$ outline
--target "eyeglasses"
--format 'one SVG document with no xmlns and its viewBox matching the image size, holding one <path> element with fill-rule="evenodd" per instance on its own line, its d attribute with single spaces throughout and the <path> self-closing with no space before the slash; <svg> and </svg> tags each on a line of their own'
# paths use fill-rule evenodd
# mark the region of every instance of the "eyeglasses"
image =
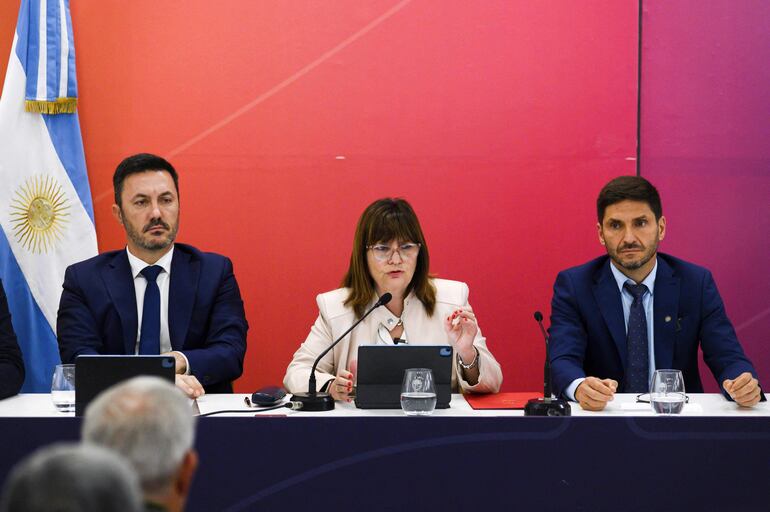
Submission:
<svg viewBox="0 0 770 512">
<path fill-rule="evenodd" d="M 404 243 L 394 249 L 389 246 L 379 244 L 365 247 L 372 252 L 376 260 L 382 262 L 389 261 L 397 251 L 402 260 L 406 260 L 414 258 L 418 254 L 421 244 L 417 243 Z"/>
</svg>

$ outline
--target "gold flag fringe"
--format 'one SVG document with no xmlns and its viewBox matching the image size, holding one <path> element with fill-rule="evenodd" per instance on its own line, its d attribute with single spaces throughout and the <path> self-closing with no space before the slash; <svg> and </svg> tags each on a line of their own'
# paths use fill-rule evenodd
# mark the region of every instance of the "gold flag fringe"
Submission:
<svg viewBox="0 0 770 512">
<path fill-rule="evenodd" d="M 77 98 L 59 98 L 53 101 L 29 100 L 25 100 L 25 110 L 32 113 L 51 114 L 76 113 L 77 107 Z"/>
</svg>

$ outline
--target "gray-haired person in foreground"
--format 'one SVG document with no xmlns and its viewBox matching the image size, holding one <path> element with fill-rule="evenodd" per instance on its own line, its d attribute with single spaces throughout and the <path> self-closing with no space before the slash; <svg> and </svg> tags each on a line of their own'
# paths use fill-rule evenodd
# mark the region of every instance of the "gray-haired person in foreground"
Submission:
<svg viewBox="0 0 770 512">
<path fill-rule="evenodd" d="M 136 474 L 122 457 L 105 448 L 71 443 L 60 443 L 41 448 L 20 462 L 14 469 L 6 482 L 0 508 L 4 512 L 140 512 L 142 508 L 141 492 Z"/>
<path fill-rule="evenodd" d="M 183 511 L 198 461 L 197 454 L 193 447 L 195 424 L 190 402 L 174 385 L 155 377 L 136 377 L 109 389 L 100 395 L 86 409 L 82 430 L 83 442 L 97 444 L 114 450 L 125 457 L 137 472 L 144 495 L 146 510 Z"/>
</svg>

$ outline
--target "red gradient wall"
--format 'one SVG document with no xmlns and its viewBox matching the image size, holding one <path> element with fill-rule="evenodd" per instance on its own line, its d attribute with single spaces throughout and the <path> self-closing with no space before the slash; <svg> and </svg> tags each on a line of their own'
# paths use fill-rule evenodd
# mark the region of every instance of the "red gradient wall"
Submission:
<svg viewBox="0 0 770 512">
<path fill-rule="evenodd" d="M 472 302 L 490 346 L 504 367 L 506 390 L 540 388 L 544 348 L 531 314 L 537 308 L 548 314 L 552 283 L 557 271 L 602 253 L 595 236 L 594 198 L 603 183 L 615 175 L 635 173 L 637 77 L 637 3 L 609 0 L 584 2 L 351 0 L 330 2 L 196 1 L 179 2 L 79 0 L 72 2 L 81 101 L 80 112 L 101 251 L 122 247 L 125 235 L 110 216 L 112 170 L 124 156 L 145 150 L 167 156 L 181 173 L 182 226 L 179 240 L 232 257 L 246 304 L 250 328 L 245 374 L 235 385 L 238 392 L 281 381 L 286 366 L 316 317 L 315 294 L 337 287 L 347 264 L 356 220 L 367 203 L 384 196 L 407 197 L 419 215 L 430 246 L 434 274 L 470 283 Z M 0 7 L 3 62 L 16 14 L 17 1 Z"/>
<path fill-rule="evenodd" d="M 643 17 L 641 140 L 641 170 L 643 175 L 658 185 L 663 199 L 668 233 L 662 249 L 711 269 L 744 349 L 752 361 L 765 385 L 770 377 L 770 274 L 767 263 L 770 246 L 770 114 L 770 3 L 762 1 L 699 0 L 645 3 Z M 701 372 L 707 391 L 717 391 L 716 381 L 702 364 Z"/>
</svg>

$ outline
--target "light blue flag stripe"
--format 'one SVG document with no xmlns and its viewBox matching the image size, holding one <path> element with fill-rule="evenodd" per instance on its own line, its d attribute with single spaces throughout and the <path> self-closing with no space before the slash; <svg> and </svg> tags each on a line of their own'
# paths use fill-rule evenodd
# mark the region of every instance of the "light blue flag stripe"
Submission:
<svg viewBox="0 0 770 512">
<path fill-rule="evenodd" d="M 68 38 L 69 42 L 69 51 L 67 60 L 68 76 L 67 97 L 77 97 L 77 82 L 75 64 L 75 53 L 74 40 L 70 7 L 70 0 L 65 0 L 65 14 Z"/>
<path fill-rule="evenodd" d="M 39 33 L 37 29 L 39 16 L 39 11 L 40 5 L 36 2 L 29 2 L 26 0 L 22 0 L 17 25 L 18 42 L 17 43 L 17 54 L 26 74 L 26 99 L 35 99 L 37 89 L 38 67 L 39 43 Z"/>
<path fill-rule="evenodd" d="M 60 32 L 59 4 L 58 0 L 47 0 L 46 31 L 48 35 L 47 39 L 46 64 L 46 92 L 45 99 L 51 100 L 60 97 L 59 92 L 60 64 Z"/>
<path fill-rule="evenodd" d="M 60 363 L 58 343 L 54 332 L 39 307 L 29 288 L 27 282 L 9 245 L 4 232 L 0 228 L 0 273 L 7 298 L 15 333 L 22 350 L 26 374 L 25 381 L 21 389 L 21 393 L 40 392 L 50 392 L 54 366 Z M 34 344 L 28 341 L 34 339 Z"/>
<path fill-rule="evenodd" d="M 81 201 L 93 224 L 95 225 L 92 200 L 84 156 L 84 151 L 81 137 L 73 137 L 72 133 L 80 134 L 80 126 L 77 114 L 57 115 L 42 114 L 43 118 L 56 151 Z"/>
</svg>

